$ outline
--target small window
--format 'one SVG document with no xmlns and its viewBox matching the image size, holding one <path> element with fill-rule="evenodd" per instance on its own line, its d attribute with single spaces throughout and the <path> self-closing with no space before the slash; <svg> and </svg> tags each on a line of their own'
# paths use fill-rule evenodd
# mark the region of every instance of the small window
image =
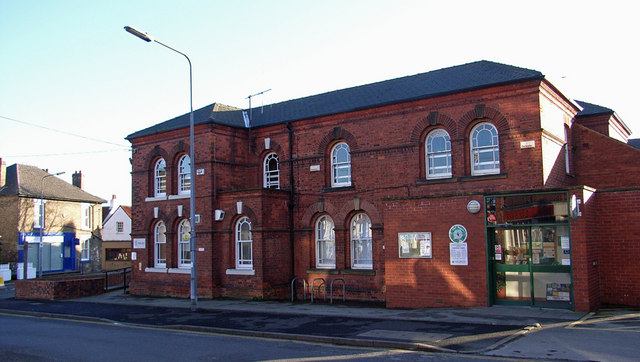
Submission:
<svg viewBox="0 0 640 362">
<path fill-rule="evenodd" d="M 348 145 L 344 143 L 339 143 L 332 149 L 331 156 L 331 168 L 332 176 L 331 187 L 338 187 L 351 186 L 351 172 L 350 149 Z"/>
<path fill-rule="evenodd" d="M 471 134 L 470 144 L 472 168 L 472 175 L 479 175 L 496 174 L 500 173 L 499 150 L 499 142 L 497 129 L 491 123 L 481 123 L 472 129 Z"/>
<path fill-rule="evenodd" d="M 158 197 L 166 195 L 166 163 L 164 159 L 160 159 L 155 163 L 154 170 L 154 196 Z"/>
<path fill-rule="evenodd" d="M 178 229 L 178 268 L 186 268 L 191 266 L 191 250 L 190 246 L 191 232 L 191 226 L 189 220 L 185 219 L 180 222 Z"/>
<path fill-rule="evenodd" d="M 451 162 L 451 143 L 449 134 L 441 128 L 430 133 L 427 138 L 425 146 L 426 154 L 426 175 L 427 179 L 443 178 L 452 177 Z"/>
<path fill-rule="evenodd" d="M 90 239 L 83 239 L 85 240 L 81 240 L 81 260 L 84 261 L 89 261 L 90 259 Z"/>
<path fill-rule="evenodd" d="M 276 153 L 271 153 L 266 156 L 264 160 L 263 187 L 265 188 L 278 189 L 280 188 L 279 177 L 279 162 L 278 157 Z"/>
<path fill-rule="evenodd" d="M 82 229 L 85 230 L 90 230 L 91 228 L 91 205 L 87 203 L 82 203 L 81 206 L 81 221 Z"/>
<path fill-rule="evenodd" d="M 119 233 L 123 233 L 124 231 L 124 222 L 120 221 L 116 222 L 116 232 Z"/>
<path fill-rule="evenodd" d="M 371 224 L 369 217 L 365 214 L 361 213 L 353 217 L 351 223 L 351 254 L 352 268 L 357 269 L 373 269 L 372 258 L 372 247 Z"/>
<path fill-rule="evenodd" d="M 189 194 L 191 189 L 191 161 L 189 155 L 184 155 L 179 159 L 178 166 L 178 194 Z"/>
<path fill-rule="evenodd" d="M 564 129 L 564 139 L 565 143 L 564 147 L 565 159 L 565 170 L 566 174 L 570 175 L 571 174 L 570 161 L 570 152 L 569 135 L 570 131 L 569 126 L 565 124 Z"/>
<path fill-rule="evenodd" d="M 36 228 L 43 228 L 45 227 L 44 222 L 44 217 L 43 219 L 44 212 L 43 211 L 44 200 L 40 199 L 34 199 L 33 215 L 33 227 Z"/>
<path fill-rule="evenodd" d="M 154 267 L 166 267 L 166 227 L 163 221 L 158 221 L 155 226 L 154 233 Z"/>
<path fill-rule="evenodd" d="M 236 223 L 236 269 L 253 269 L 252 252 L 252 243 L 251 224 L 248 217 L 243 217 Z"/>
<path fill-rule="evenodd" d="M 327 216 L 323 216 L 318 219 L 316 226 L 316 268 L 326 268 L 330 269 L 335 268 L 335 233 L 333 221 Z"/>
</svg>

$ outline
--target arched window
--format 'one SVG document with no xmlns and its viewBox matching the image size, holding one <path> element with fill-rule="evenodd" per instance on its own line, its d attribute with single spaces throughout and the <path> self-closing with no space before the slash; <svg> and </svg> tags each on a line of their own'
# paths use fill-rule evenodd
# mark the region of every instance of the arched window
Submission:
<svg viewBox="0 0 640 362">
<path fill-rule="evenodd" d="M 186 268 L 191 267 L 191 250 L 190 246 L 191 232 L 191 227 L 189 219 L 185 219 L 180 222 L 178 229 L 178 268 Z"/>
<path fill-rule="evenodd" d="M 346 143 L 342 142 L 334 146 L 331 152 L 331 168 L 332 175 L 331 187 L 351 186 L 351 172 L 350 149 Z"/>
<path fill-rule="evenodd" d="M 327 216 L 321 216 L 316 223 L 316 268 L 335 268 L 335 234 L 333 221 Z"/>
<path fill-rule="evenodd" d="M 166 227 L 163 221 L 158 221 L 155 226 L 154 233 L 154 267 L 166 268 Z"/>
<path fill-rule="evenodd" d="M 191 189 L 191 161 L 190 156 L 184 155 L 179 159 L 178 166 L 178 194 L 189 194 Z"/>
<path fill-rule="evenodd" d="M 155 163 L 154 170 L 154 196 L 158 197 L 159 196 L 166 196 L 166 163 L 164 159 L 160 159 Z"/>
<path fill-rule="evenodd" d="M 236 223 L 236 269 L 253 269 L 252 250 L 252 243 L 251 224 L 248 217 L 243 217 Z"/>
<path fill-rule="evenodd" d="M 372 258 L 372 247 L 371 222 L 368 216 L 363 213 L 353 216 L 351 223 L 351 256 L 352 268 L 357 269 L 373 269 Z"/>
<path fill-rule="evenodd" d="M 263 170 L 263 188 L 280 189 L 279 176 L 279 162 L 278 157 L 276 153 L 270 153 L 265 157 L 264 161 Z"/>
<path fill-rule="evenodd" d="M 499 142 L 497 129 L 491 123 L 480 123 L 471 130 L 470 142 L 471 158 L 471 164 L 472 175 L 477 175 L 496 174 L 500 173 L 499 150 Z"/>
<path fill-rule="evenodd" d="M 429 179 L 452 177 L 451 160 L 451 143 L 449 134 L 444 129 L 439 129 L 430 133 L 427 137 L 425 146 L 426 154 L 426 178 Z"/>
</svg>

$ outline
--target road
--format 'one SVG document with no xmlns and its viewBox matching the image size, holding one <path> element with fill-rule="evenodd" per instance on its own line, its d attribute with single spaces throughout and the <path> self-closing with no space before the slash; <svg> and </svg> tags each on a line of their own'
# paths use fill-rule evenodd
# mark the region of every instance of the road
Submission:
<svg viewBox="0 0 640 362">
<path fill-rule="evenodd" d="M 332 345 L 250 337 L 231 336 L 204 332 L 181 331 L 162 328 L 125 325 L 116 323 L 79 321 L 60 318 L 48 318 L 0 314 L 0 361 L 124 361 L 128 360 L 145 361 L 180 360 L 203 361 L 208 360 L 243 361 L 294 360 L 311 360 L 424 361 L 459 361 L 496 360 L 500 357 L 464 356 L 454 354 L 417 352 L 413 351 L 369 348 L 343 347 Z"/>
</svg>

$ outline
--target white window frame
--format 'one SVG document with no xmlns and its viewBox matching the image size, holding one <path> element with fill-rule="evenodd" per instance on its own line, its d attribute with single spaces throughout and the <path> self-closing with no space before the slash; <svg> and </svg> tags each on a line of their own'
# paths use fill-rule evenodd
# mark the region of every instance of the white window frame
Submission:
<svg viewBox="0 0 640 362">
<path fill-rule="evenodd" d="M 191 190 L 191 184 L 192 173 L 191 160 L 189 155 L 184 155 L 179 159 L 178 166 L 178 194 L 183 195 L 190 194 Z"/>
<path fill-rule="evenodd" d="M 154 267 L 159 268 L 166 268 L 166 224 L 162 221 L 158 221 L 154 227 Z"/>
<path fill-rule="evenodd" d="M 340 142 L 333 147 L 331 151 L 331 187 L 340 187 L 351 186 L 351 166 L 350 149 L 347 143 L 343 142 Z M 347 156 L 347 160 L 340 159 L 341 153 L 342 151 L 346 151 Z M 342 171 L 346 172 L 346 175 L 340 175 L 341 170 Z"/>
<path fill-rule="evenodd" d="M 570 158 L 569 137 L 569 128 L 565 123 L 564 128 L 564 139 L 565 143 L 564 147 L 565 159 L 565 172 L 567 175 L 571 175 Z"/>
<path fill-rule="evenodd" d="M 191 231 L 191 227 L 189 219 L 185 219 L 180 222 L 178 229 L 178 268 L 191 268 L 191 250 L 190 245 Z"/>
<path fill-rule="evenodd" d="M 123 233 L 124 231 L 124 222 L 122 221 L 117 221 L 116 224 L 116 233 Z"/>
<path fill-rule="evenodd" d="M 87 239 L 82 239 L 80 240 L 81 250 L 81 261 L 89 261 L 90 259 L 90 238 L 85 238 Z"/>
<path fill-rule="evenodd" d="M 452 175 L 451 146 L 450 135 L 443 129 L 437 129 L 429 133 L 425 141 L 426 179 L 450 178 Z M 444 138 L 444 148 L 440 149 L 434 149 L 434 142 L 440 138 Z M 435 161 L 444 159 L 446 163 L 446 166 L 437 166 Z"/>
<path fill-rule="evenodd" d="M 373 269 L 373 265 L 372 261 L 373 251 L 371 225 L 370 218 L 364 213 L 359 213 L 352 218 L 350 230 L 351 244 L 351 264 L 353 269 Z"/>
<path fill-rule="evenodd" d="M 91 205 L 88 203 L 81 203 L 81 228 L 84 230 L 91 230 Z"/>
<path fill-rule="evenodd" d="M 472 175 L 476 176 L 480 175 L 499 174 L 500 172 L 499 147 L 499 135 L 496 127 L 492 123 L 483 122 L 472 128 L 470 135 L 470 147 L 471 171 Z M 485 132 L 491 133 L 490 142 L 480 144 L 481 139 L 478 137 Z M 488 153 L 490 156 L 490 161 L 480 161 L 483 155 L 487 155 Z"/>
<path fill-rule="evenodd" d="M 34 230 L 35 228 L 39 229 L 45 227 L 45 221 L 43 217 L 44 212 L 43 207 L 45 203 L 43 199 L 34 199 L 33 216 L 33 226 Z"/>
<path fill-rule="evenodd" d="M 166 196 L 166 161 L 162 158 L 155 162 L 154 167 L 154 197 Z"/>
<path fill-rule="evenodd" d="M 335 248 L 335 225 L 332 219 L 329 216 L 325 215 L 319 218 L 316 223 L 315 234 L 316 267 L 323 269 L 335 269 L 336 265 Z"/>
<path fill-rule="evenodd" d="M 235 239 L 236 259 L 236 269 L 253 269 L 253 261 L 252 254 L 253 256 L 252 240 L 251 223 L 248 217 L 244 216 L 239 219 L 236 223 L 236 229 L 235 227 L 236 235 Z M 248 227 L 248 235 L 243 235 L 243 227 Z M 249 256 L 244 253 L 246 245 L 248 246 Z"/>
<path fill-rule="evenodd" d="M 263 188 L 280 189 L 279 165 L 279 161 L 278 157 L 276 153 L 270 153 L 265 156 L 263 164 Z M 275 169 L 270 169 L 270 161 L 275 160 Z"/>
</svg>

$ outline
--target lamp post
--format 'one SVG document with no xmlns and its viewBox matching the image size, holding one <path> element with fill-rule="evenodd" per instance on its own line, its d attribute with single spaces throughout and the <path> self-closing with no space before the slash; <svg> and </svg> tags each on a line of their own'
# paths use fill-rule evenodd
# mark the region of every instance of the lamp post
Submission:
<svg viewBox="0 0 640 362">
<path fill-rule="evenodd" d="M 65 173 L 64 171 L 53 174 L 47 174 L 41 178 L 40 207 L 40 229 L 39 236 L 38 259 L 38 278 L 42 277 L 43 238 L 43 230 L 45 226 L 45 205 L 43 197 L 44 185 L 44 180 L 49 177 L 57 176 L 61 175 Z M 25 279 L 27 279 L 27 275 L 26 270 L 28 269 L 27 262 L 25 262 Z"/>
<path fill-rule="evenodd" d="M 155 42 L 183 56 L 187 59 L 189 66 L 190 103 L 190 157 L 191 161 L 190 170 L 191 174 L 190 195 L 190 224 L 191 228 L 190 239 L 191 268 L 190 289 L 191 309 L 194 310 L 197 308 L 197 287 L 196 264 L 196 239 L 195 216 L 195 176 L 193 171 L 195 166 L 194 147 L 194 123 L 193 102 L 192 65 L 188 56 L 180 51 L 159 41 L 154 39 L 149 35 L 129 26 L 125 26 L 124 29 L 135 36 L 147 42 Z"/>
</svg>

